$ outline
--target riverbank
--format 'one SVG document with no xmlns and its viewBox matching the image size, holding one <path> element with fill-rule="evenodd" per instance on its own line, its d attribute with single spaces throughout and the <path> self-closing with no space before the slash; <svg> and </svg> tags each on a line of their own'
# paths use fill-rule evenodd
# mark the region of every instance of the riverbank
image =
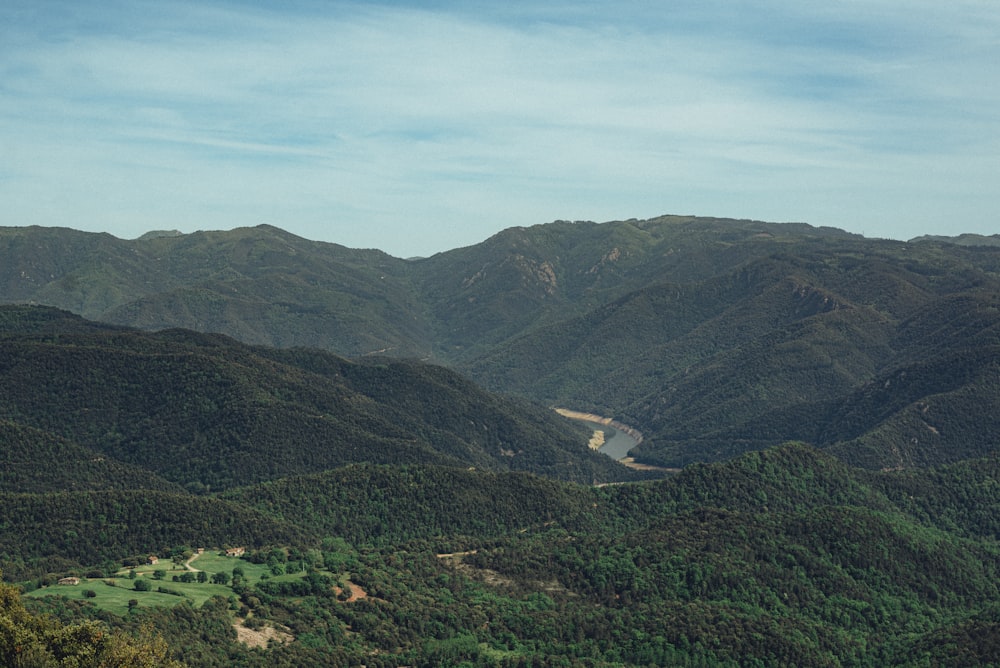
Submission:
<svg viewBox="0 0 1000 668">
<path fill-rule="evenodd" d="M 589 413 L 563 408 L 553 408 L 556 412 L 565 417 L 593 425 L 605 426 L 615 431 L 615 435 L 611 440 L 606 442 L 604 430 L 595 429 L 588 444 L 590 448 L 609 456 L 625 466 L 639 471 L 650 472 L 660 472 L 666 474 L 677 473 L 681 469 L 667 468 L 636 462 L 633 457 L 629 456 L 629 451 L 643 441 L 642 432 L 629 426 L 610 418 Z M 628 440 L 624 445 L 620 442 L 623 438 Z"/>
<path fill-rule="evenodd" d="M 636 445 L 640 444 L 643 440 L 643 436 L 642 432 L 629 426 L 619 422 L 611 418 L 564 408 L 556 408 L 553 410 L 566 418 L 604 425 L 626 434 L 634 440 Z"/>
</svg>

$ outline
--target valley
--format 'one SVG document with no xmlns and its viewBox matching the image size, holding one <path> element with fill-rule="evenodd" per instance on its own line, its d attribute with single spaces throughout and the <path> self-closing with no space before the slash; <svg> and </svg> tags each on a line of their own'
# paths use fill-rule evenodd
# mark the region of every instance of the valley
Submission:
<svg viewBox="0 0 1000 668">
<path fill-rule="evenodd" d="M 556 413 L 598 428 L 591 442 L 591 447 L 616 460 L 621 460 L 625 458 L 630 450 L 642 442 L 642 434 L 637 430 L 610 418 L 563 408 L 555 408 Z M 602 428 L 610 428 L 613 433 L 610 439 L 604 440 Z M 594 438 L 599 440 L 596 448 Z M 596 435 L 600 433 L 600 438 Z"/>
<path fill-rule="evenodd" d="M 0 228 L 0 571 L 0 613 L 28 644 L 0 643 L 0 664 L 11 665 L 24 646 L 46 660 L 69 650 L 61 638 L 82 638 L 104 653 L 131 645 L 191 667 L 394 666 L 880 666 L 1000 664 L 1000 456 L 1000 247 L 979 239 L 871 240 L 828 227 L 665 215 L 645 221 L 555 223 L 506 230 L 479 244 L 412 261 L 306 240 L 269 226 L 130 240 L 52 228 Z"/>
<path fill-rule="evenodd" d="M 326 351 L 352 359 L 417 359 L 454 370 L 483 388 L 543 405 L 572 406 L 597 415 L 614 415 L 643 433 L 644 441 L 630 452 L 637 462 L 674 468 L 719 459 L 797 439 L 813 443 L 866 468 L 944 463 L 990 451 L 988 409 L 976 416 L 974 429 L 945 423 L 963 413 L 964 396 L 992 385 L 1000 251 L 985 238 L 924 238 L 906 242 L 866 238 L 832 228 L 687 216 L 600 223 L 563 221 L 503 231 L 479 244 L 415 260 L 306 240 L 269 226 L 128 240 L 61 229 L 0 228 L 0 301 L 51 305 L 98 321 L 148 330 L 179 328 L 224 334 L 246 344 Z M 912 412 L 919 401 L 926 405 L 938 434 L 919 427 Z M 920 379 L 899 394 L 897 378 Z"/>
<path fill-rule="evenodd" d="M 609 418 L 562 408 L 555 408 L 556 412 L 565 417 L 581 422 L 594 428 L 588 447 L 610 457 L 624 466 L 637 471 L 652 475 L 656 474 L 665 475 L 676 473 L 681 469 L 639 463 L 628 453 L 642 442 L 642 434 L 636 430 Z M 612 435 L 607 439 L 608 430 Z"/>
</svg>

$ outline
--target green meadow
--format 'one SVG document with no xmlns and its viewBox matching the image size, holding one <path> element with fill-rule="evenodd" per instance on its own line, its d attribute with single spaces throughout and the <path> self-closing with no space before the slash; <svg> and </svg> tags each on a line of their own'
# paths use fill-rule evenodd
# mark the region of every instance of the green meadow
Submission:
<svg viewBox="0 0 1000 668">
<path fill-rule="evenodd" d="M 214 596 L 231 597 L 235 595 L 230 586 L 234 569 L 242 569 L 244 581 L 248 586 L 269 578 L 279 581 L 304 578 L 305 572 L 272 576 L 267 564 L 254 564 L 240 558 L 221 556 L 218 551 L 207 551 L 195 556 L 189 563 L 192 571 L 204 571 L 209 579 L 205 582 L 183 582 L 173 580 L 190 570 L 183 565 L 178 565 L 166 557 L 154 565 L 145 564 L 131 568 L 122 568 L 111 578 L 80 578 L 79 585 L 51 585 L 25 593 L 27 597 L 59 596 L 72 600 L 85 601 L 103 610 L 120 615 L 129 614 L 131 600 L 134 607 L 171 607 L 187 600 L 196 608 Z M 229 577 L 226 584 L 212 583 L 212 575 L 225 572 Z M 147 590 L 136 589 L 137 581 L 149 585 Z M 157 571 L 163 571 L 163 577 L 158 579 L 153 575 Z M 130 571 L 134 571 L 135 577 L 130 577 Z"/>
<path fill-rule="evenodd" d="M 135 580 L 124 577 L 104 579 L 93 579 L 81 578 L 80 585 L 56 585 L 40 588 L 25 594 L 26 597 L 60 596 L 68 599 L 85 601 L 94 605 L 101 609 L 120 615 L 128 614 L 130 601 L 135 600 L 139 607 L 171 607 L 185 600 L 190 601 L 196 608 L 213 596 L 234 596 L 231 587 L 209 583 L 187 583 L 173 582 L 169 578 L 159 581 L 146 576 L 137 576 Z M 140 581 L 148 582 L 152 587 L 147 591 L 135 590 L 135 583 Z M 164 593 L 156 590 L 161 587 L 173 593 Z M 88 590 L 95 593 L 92 597 L 87 595 Z"/>
</svg>

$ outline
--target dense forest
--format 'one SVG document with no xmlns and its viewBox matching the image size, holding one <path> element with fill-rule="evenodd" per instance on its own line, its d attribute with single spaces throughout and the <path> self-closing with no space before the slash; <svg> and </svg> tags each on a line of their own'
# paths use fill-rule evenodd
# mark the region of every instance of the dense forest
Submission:
<svg viewBox="0 0 1000 668">
<path fill-rule="evenodd" d="M 319 350 L 250 347 L 223 336 L 174 329 L 156 333 L 100 326 L 47 307 L 0 306 L 0 425 L 19 444 L 8 450 L 12 468 L 5 476 L 18 477 L 33 492 L 61 473 L 47 470 L 41 478 L 30 474 L 32 467 L 47 467 L 57 456 L 81 462 L 74 470 L 74 487 L 114 486 L 125 475 L 146 478 L 153 474 L 162 480 L 127 480 L 120 487 L 164 488 L 169 481 L 195 492 L 217 490 L 292 475 L 321 471 L 352 462 L 446 464 L 496 470 L 526 470 L 556 478 L 593 483 L 630 479 L 634 473 L 586 447 L 587 431 L 551 411 L 521 400 L 490 394 L 445 368 L 401 360 L 367 358 L 356 363 Z"/>
<path fill-rule="evenodd" d="M 38 569 L 27 583 L 29 609 L 74 625 L 90 619 L 129 635 L 151 627 L 168 640 L 175 658 L 193 666 L 398 665 L 830 665 L 983 665 L 1000 661 L 1000 629 L 997 606 L 1000 547 L 996 540 L 998 459 L 994 457 L 933 469 L 878 473 L 851 467 L 808 445 L 790 444 L 719 463 L 695 465 L 663 481 L 598 487 L 544 480 L 525 473 L 495 473 L 431 466 L 353 465 L 324 474 L 270 482 L 227 492 L 221 500 L 191 496 L 188 510 L 155 496 L 123 524 L 134 528 L 135 542 L 116 544 L 122 554 L 146 554 L 137 543 L 168 556 L 196 543 L 184 530 L 199 503 L 216 522 L 192 527 L 203 542 L 234 540 L 249 547 L 246 557 L 223 562 L 234 575 L 230 587 L 199 605 L 181 594 L 174 605 L 151 604 L 135 592 L 139 605 L 126 615 L 112 614 Z M 79 521 L 93 513 L 93 532 L 123 519 L 94 499 L 76 499 L 50 512 Z M 254 628 L 280 628 L 286 639 L 258 649 L 238 641 L 234 627 L 250 618 Z M 63 563 L 59 575 L 77 574 L 99 589 L 123 562 L 110 559 L 98 567 Z M 29 517 L 8 530 L 63 538 L 67 525 L 52 521 L 33 526 Z M 6 517 L 25 512 L 4 498 Z M 138 505 L 135 499 L 118 497 L 119 508 Z M 341 592 L 350 587 L 364 595 L 348 599 Z"/>
<path fill-rule="evenodd" d="M 1000 665 L 1000 461 L 993 436 L 1000 431 L 1000 246 L 984 237 L 871 240 L 830 228 L 682 217 L 602 224 L 565 222 L 507 230 L 478 245 L 414 261 L 308 241 L 269 227 L 123 240 L 61 229 L 0 229 L 0 328 L 0 571 L 0 662 L 5 665 L 372 666 L 885 666 Z M 557 415 L 555 405 L 617 418 L 644 434 L 635 459 L 681 470 L 673 475 L 628 468 L 586 446 L 592 430 Z"/>
</svg>

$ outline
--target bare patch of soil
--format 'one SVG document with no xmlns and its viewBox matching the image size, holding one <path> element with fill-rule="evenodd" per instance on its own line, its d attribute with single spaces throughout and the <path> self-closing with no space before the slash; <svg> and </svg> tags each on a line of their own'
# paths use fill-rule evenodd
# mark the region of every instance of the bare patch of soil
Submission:
<svg viewBox="0 0 1000 668">
<path fill-rule="evenodd" d="M 273 640 L 277 643 L 283 644 L 294 640 L 294 636 L 286 631 L 280 630 L 272 626 L 265 626 L 259 629 L 251 629 L 243 626 L 244 619 L 238 617 L 233 625 L 238 637 L 238 641 L 250 647 L 267 648 L 269 641 Z"/>
<path fill-rule="evenodd" d="M 435 556 L 445 561 L 457 571 L 473 579 L 495 587 L 515 587 L 517 584 L 515 580 L 492 569 L 476 567 L 463 561 L 463 557 L 467 555 L 476 554 L 477 550 L 451 553 L 440 553 Z M 560 583 L 555 579 L 546 582 L 535 581 L 523 583 L 540 591 L 555 592 L 565 592 L 569 591 Z"/>
<path fill-rule="evenodd" d="M 635 470 L 646 471 L 658 471 L 672 473 L 679 473 L 681 469 L 677 468 L 669 468 L 639 463 L 635 461 L 633 457 L 626 457 L 618 461 L 622 464 Z"/>
<path fill-rule="evenodd" d="M 361 587 L 355 583 L 347 581 L 347 585 L 350 591 L 350 596 L 343 602 L 350 603 L 365 598 L 368 596 L 367 592 Z M 335 596 L 339 598 L 343 592 L 343 589 L 336 585 L 333 587 Z"/>
<path fill-rule="evenodd" d="M 435 556 L 440 559 L 447 559 L 454 560 L 461 563 L 461 558 L 467 555 L 476 554 L 479 550 L 472 550 L 459 552 L 447 553 L 439 553 Z"/>
</svg>

